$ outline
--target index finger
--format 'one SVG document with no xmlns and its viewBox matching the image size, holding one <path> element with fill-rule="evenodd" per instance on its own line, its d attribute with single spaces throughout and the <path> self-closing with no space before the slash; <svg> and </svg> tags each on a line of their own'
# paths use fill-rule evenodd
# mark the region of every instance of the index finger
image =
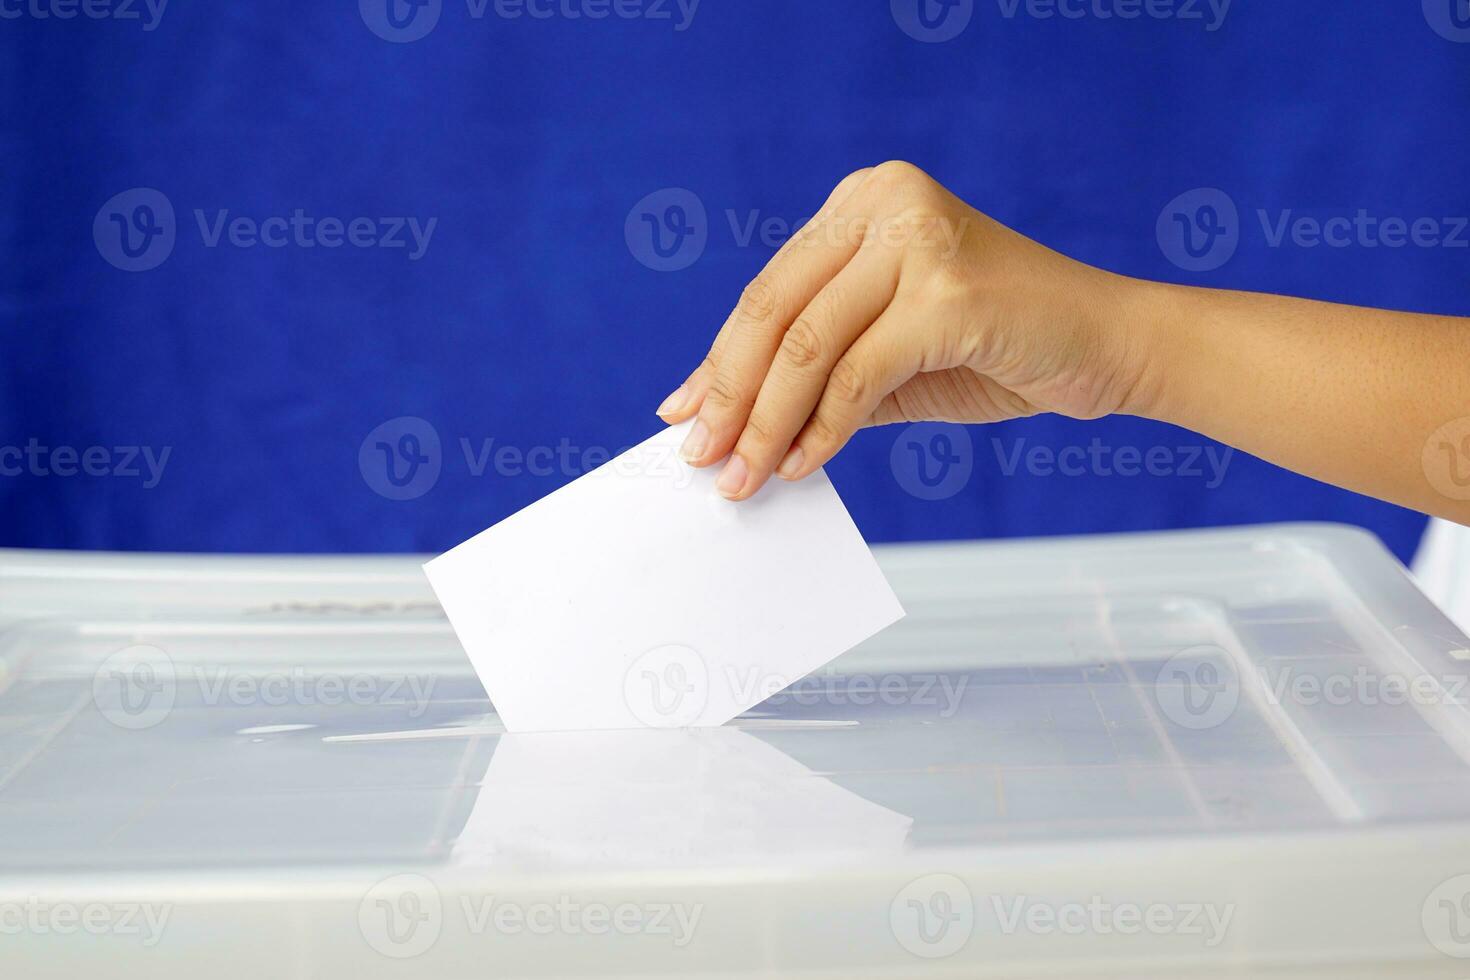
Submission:
<svg viewBox="0 0 1470 980">
<path fill-rule="evenodd" d="M 718 366 L 725 355 L 730 335 L 737 329 L 737 314 L 741 311 L 738 305 L 723 324 L 703 361 L 659 407 L 656 413 L 668 424 L 677 424 L 694 415 L 702 406 L 717 373 Z M 838 183 L 816 214 L 798 233 L 787 240 L 767 264 L 761 275 L 767 275 L 782 257 L 794 249 L 801 237 L 826 219 L 845 202 L 873 169 L 869 167 L 853 172 Z"/>
<path fill-rule="evenodd" d="M 803 309 L 851 260 L 861 246 L 861 234 L 851 234 L 861 216 L 862 204 L 855 188 L 821 218 L 809 224 L 743 292 L 741 300 L 721 334 L 718 355 L 712 358 L 713 368 L 697 418 L 680 454 L 695 467 L 713 464 L 728 455 L 738 439 L 787 330 Z"/>
</svg>

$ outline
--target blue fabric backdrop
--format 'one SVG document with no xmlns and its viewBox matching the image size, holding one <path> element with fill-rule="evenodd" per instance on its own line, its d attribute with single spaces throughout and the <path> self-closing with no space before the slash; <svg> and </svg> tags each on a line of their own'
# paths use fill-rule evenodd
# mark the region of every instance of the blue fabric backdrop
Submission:
<svg viewBox="0 0 1470 980">
<path fill-rule="evenodd" d="M 998 219 L 1074 257 L 1131 275 L 1470 315 L 1469 236 L 1453 219 L 1469 214 L 1470 12 L 1463 1 L 1224 0 L 702 0 L 365 0 L 150 3 L 133 0 L 0 0 L 0 545 L 239 551 L 437 550 L 520 508 L 658 426 L 651 410 L 697 360 L 742 285 L 845 172 L 892 157 L 912 160 Z M 1423 517 L 1309 481 L 1236 453 L 1217 474 L 1192 434 L 1129 418 L 1084 424 L 1043 417 L 986 429 L 865 432 L 830 469 L 869 540 L 1007 536 L 1316 519 L 1361 523 L 1409 555 Z M 1371 221 L 1431 219 L 1441 234 L 1395 247 L 1371 229 L 1317 246 L 1298 222 L 1362 213 Z M 1062 452 L 1065 473 L 1029 451 Z"/>
</svg>

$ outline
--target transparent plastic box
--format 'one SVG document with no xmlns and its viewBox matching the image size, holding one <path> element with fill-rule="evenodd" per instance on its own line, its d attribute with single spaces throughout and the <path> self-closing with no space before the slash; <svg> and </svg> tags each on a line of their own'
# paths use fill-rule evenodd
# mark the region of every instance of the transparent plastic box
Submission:
<svg viewBox="0 0 1470 980">
<path fill-rule="evenodd" d="M 1468 977 L 1470 973 L 1470 646 L 1370 535 L 1330 525 L 1287 525 L 1204 532 L 874 549 L 910 615 L 900 624 L 718 730 L 505 734 L 413 559 L 137 556 L 0 551 L 0 972 L 6 977 L 440 977 Z"/>
</svg>

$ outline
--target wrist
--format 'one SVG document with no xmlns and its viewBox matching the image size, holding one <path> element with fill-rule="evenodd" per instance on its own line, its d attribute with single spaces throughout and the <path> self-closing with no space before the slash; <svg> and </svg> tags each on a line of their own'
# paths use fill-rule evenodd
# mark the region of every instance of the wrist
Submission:
<svg viewBox="0 0 1470 980">
<path fill-rule="evenodd" d="M 1125 389 L 1119 413 L 1182 425 L 1189 413 L 1187 393 L 1196 388 L 1193 381 L 1200 357 L 1195 328 L 1199 321 L 1195 290 L 1169 284 L 1118 276 L 1115 284 L 1116 326 L 1122 340 L 1130 381 Z"/>
</svg>

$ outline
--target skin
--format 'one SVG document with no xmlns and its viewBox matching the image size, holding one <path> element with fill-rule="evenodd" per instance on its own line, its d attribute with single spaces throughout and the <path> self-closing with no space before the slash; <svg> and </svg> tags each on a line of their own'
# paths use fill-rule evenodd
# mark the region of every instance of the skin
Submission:
<svg viewBox="0 0 1470 980">
<path fill-rule="evenodd" d="M 695 467 L 723 464 L 716 486 L 730 500 L 748 499 L 772 477 L 801 480 L 828 461 L 860 427 L 925 420 L 983 423 L 1050 412 L 1086 420 L 1121 413 L 1178 424 L 1308 476 L 1470 525 L 1470 319 L 1382 311 L 1262 294 L 1174 286 L 1123 277 L 1074 261 L 1020 235 L 974 210 L 912 164 L 893 162 L 855 172 L 839 183 L 814 219 L 784 246 L 745 290 L 703 362 L 657 411 L 670 424 L 698 417 L 680 453 Z"/>
</svg>

